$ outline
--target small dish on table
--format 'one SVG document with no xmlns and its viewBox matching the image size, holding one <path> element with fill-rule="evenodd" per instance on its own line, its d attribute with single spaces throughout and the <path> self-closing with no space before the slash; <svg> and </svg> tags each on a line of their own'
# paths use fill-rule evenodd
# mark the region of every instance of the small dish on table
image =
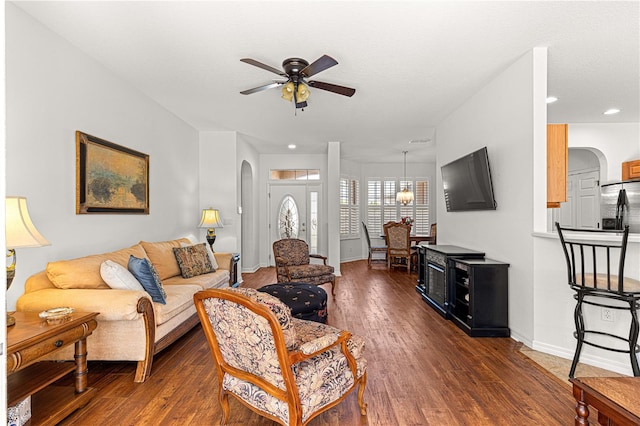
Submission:
<svg viewBox="0 0 640 426">
<path fill-rule="evenodd" d="M 74 311 L 74 309 L 69 307 L 59 307 L 43 311 L 39 313 L 39 317 L 44 320 L 46 320 L 48 324 L 53 325 L 60 324 L 67 320 Z"/>
</svg>

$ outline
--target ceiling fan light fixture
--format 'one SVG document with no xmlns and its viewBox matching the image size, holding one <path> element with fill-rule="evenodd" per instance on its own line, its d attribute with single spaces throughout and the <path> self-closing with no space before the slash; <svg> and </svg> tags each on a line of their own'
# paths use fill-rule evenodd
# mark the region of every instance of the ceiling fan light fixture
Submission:
<svg viewBox="0 0 640 426">
<path fill-rule="evenodd" d="M 310 91 L 308 87 L 303 83 L 299 83 L 297 89 L 296 98 L 298 102 L 305 102 L 308 98 L 310 94 Z"/>
<path fill-rule="evenodd" d="M 282 88 L 282 98 L 287 101 L 292 101 L 293 97 L 294 90 L 294 86 L 293 82 L 289 81 Z"/>
</svg>

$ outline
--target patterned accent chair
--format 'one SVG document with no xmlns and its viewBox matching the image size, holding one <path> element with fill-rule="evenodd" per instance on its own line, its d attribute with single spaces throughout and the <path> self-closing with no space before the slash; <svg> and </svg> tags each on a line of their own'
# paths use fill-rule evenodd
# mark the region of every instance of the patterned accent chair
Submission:
<svg viewBox="0 0 640 426">
<path fill-rule="evenodd" d="M 195 305 L 216 366 L 218 381 L 218 395 L 222 410 L 222 426 L 227 423 L 229 415 L 228 395 L 232 395 L 253 411 L 282 425 L 297 426 L 305 425 L 316 416 L 338 404 L 357 388 L 357 399 L 361 414 L 366 416 L 366 405 L 364 401 L 367 362 L 363 356 L 364 340 L 360 337 L 324 324 L 292 318 L 286 305 L 271 295 L 246 288 L 200 291 L 194 295 Z"/>
<path fill-rule="evenodd" d="M 389 222 L 384 225 L 384 232 L 388 247 L 387 250 L 387 266 L 390 268 L 395 266 L 406 267 L 408 273 L 411 271 L 411 265 L 412 251 L 410 238 L 411 226 L 401 223 L 393 222 Z"/>
<path fill-rule="evenodd" d="M 307 243 L 303 240 L 293 239 L 281 239 L 273 243 L 273 249 L 276 267 L 277 279 L 277 283 L 294 282 L 298 282 L 316 285 L 331 283 L 332 291 L 332 295 L 335 295 L 335 281 L 334 268 L 326 263 L 327 257 L 316 254 L 309 254 L 309 248 Z M 309 262 L 311 258 L 323 260 L 323 264 L 313 264 Z"/>
</svg>

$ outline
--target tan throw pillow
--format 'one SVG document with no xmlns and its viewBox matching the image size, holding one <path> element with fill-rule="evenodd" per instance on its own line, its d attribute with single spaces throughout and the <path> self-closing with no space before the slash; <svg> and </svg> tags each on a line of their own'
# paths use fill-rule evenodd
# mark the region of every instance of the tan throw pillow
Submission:
<svg viewBox="0 0 640 426">
<path fill-rule="evenodd" d="M 109 253 L 99 254 L 68 260 L 49 262 L 46 268 L 47 277 L 57 288 L 68 289 L 76 288 L 81 289 L 103 288 L 106 289 L 110 288 L 102 278 L 100 272 L 101 265 L 105 260 L 110 260 L 119 264 L 127 268 L 130 255 L 142 258 L 146 256 L 145 251 L 140 245 L 136 244 L 134 246 Z"/>
<path fill-rule="evenodd" d="M 140 241 L 140 244 L 146 253 L 146 257 L 149 259 L 156 269 L 161 280 L 182 274 L 173 252 L 173 248 L 180 247 L 181 241 L 190 244 L 189 239 L 183 238 L 182 239 L 159 242 L 150 242 Z"/>
<path fill-rule="evenodd" d="M 187 278 L 208 273 L 215 271 L 207 254 L 205 243 L 183 247 L 174 248 L 173 251 L 181 272 L 182 278 Z"/>
</svg>

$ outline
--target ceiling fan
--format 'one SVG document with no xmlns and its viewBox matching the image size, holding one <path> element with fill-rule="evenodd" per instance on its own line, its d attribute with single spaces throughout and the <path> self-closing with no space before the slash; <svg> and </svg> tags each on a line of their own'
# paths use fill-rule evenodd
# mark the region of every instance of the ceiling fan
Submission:
<svg viewBox="0 0 640 426">
<path fill-rule="evenodd" d="M 249 58 L 244 58 L 240 61 L 249 64 L 277 74 L 286 80 L 282 81 L 278 81 L 239 92 L 242 94 L 247 95 L 265 90 L 282 86 L 282 98 L 293 103 L 295 109 L 303 108 L 307 106 L 307 100 L 310 94 L 309 87 L 328 91 L 350 97 L 355 93 L 355 89 L 329 83 L 307 79 L 339 63 L 329 55 L 324 55 L 310 64 L 306 60 L 299 58 L 289 58 L 284 60 L 282 64 L 283 71 Z"/>
</svg>

